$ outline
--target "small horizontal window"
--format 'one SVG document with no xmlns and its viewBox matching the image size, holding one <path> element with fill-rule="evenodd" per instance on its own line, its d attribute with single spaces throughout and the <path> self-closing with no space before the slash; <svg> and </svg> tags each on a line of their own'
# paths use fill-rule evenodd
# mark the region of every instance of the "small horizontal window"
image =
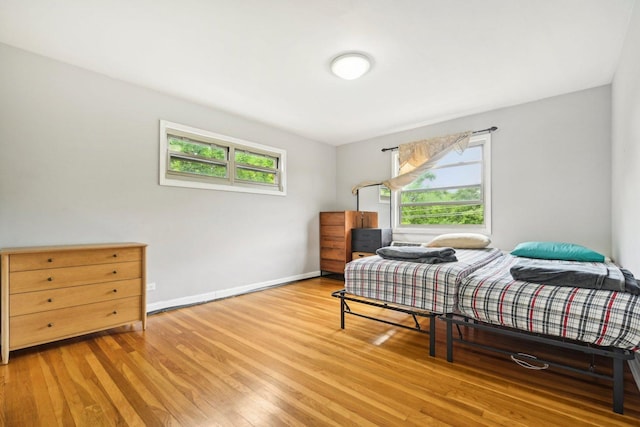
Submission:
<svg viewBox="0 0 640 427">
<path fill-rule="evenodd" d="M 166 121 L 160 121 L 160 184 L 163 185 L 281 195 L 285 195 L 285 171 L 286 151 L 254 143 Z"/>
</svg>

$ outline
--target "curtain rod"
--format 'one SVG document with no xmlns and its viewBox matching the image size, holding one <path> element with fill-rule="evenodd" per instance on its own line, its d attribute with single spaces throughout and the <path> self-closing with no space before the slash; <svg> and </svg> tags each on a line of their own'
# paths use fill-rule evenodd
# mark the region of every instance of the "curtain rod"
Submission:
<svg viewBox="0 0 640 427">
<path fill-rule="evenodd" d="M 495 126 L 489 128 L 472 132 L 472 134 L 490 133 L 491 132 L 496 131 L 498 128 Z M 396 150 L 398 149 L 397 145 L 396 147 L 384 148 L 380 150 L 383 152 Z"/>
</svg>

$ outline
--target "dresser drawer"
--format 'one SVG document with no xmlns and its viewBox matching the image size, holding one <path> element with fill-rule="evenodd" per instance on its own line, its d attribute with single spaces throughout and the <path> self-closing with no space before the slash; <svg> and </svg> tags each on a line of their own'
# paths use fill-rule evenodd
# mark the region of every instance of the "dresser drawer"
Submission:
<svg viewBox="0 0 640 427">
<path fill-rule="evenodd" d="M 133 296 L 138 296 L 142 294 L 142 279 L 127 280 L 80 286 L 69 288 L 64 288 L 13 294 L 10 297 L 10 316 L 18 316 L 26 314 L 59 309 L 69 307 L 97 302 L 113 300 Z"/>
<path fill-rule="evenodd" d="M 345 216 L 345 212 L 320 212 L 320 225 L 324 226 L 327 225 L 339 225 L 344 231 Z"/>
<path fill-rule="evenodd" d="M 33 253 L 15 254 L 11 256 L 10 267 L 10 272 L 55 268 L 96 264 L 106 264 L 116 262 L 138 261 L 142 259 L 142 250 L 138 247 L 126 248 L 128 247 L 115 247 L 113 248 L 97 249 L 78 251 L 56 251 Z"/>
<path fill-rule="evenodd" d="M 346 253 L 344 249 L 321 248 L 321 252 L 320 255 L 322 259 L 336 260 L 344 262 Z"/>
<path fill-rule="evenodd" d="M 12 349 L 20 348 L 75 336 L 136 321 L 141 319 L 141 297 L 130 297 L 116 300 L 83 305 L 68 308 L 12 317 L 11 321 L 9 342 Z"/>
<path fill-rule="evenodd" d="M 321 258 L 320 262 L 320 266 L 321 270 L 326 271 L 342 274 L 344 273 L 345 265 L 346 263 L 343 261 L 333 260 Z"/>
<path fill-rule="evenodd" d="M 330 237 L 330 236 L 344 239 L 344 238 L 346 234 L 344 226 L 336 226 L 331 225 L 327 226 L 322 227 L 322 235 L 326 237 Z"/>
<path fill-rule="evenodd" d="M 327 237 L 321 237 L 320 242 L 320 243 L 321 248 L 328 248 L 341 249 L 346 250 L 346 243 L 344 239 L 345 238 Z"/>
<path fill-rule="evenodd" d="M 39 270 L 18 272 L 12 273 L 9 288 L 10 294 L 45 290 L 55 288 L 69 287 L 93 283 L 98 283 L 130 279 L 138 278 L 142 277 L 142 264 L 138 261 L 129 262 L 106 264 Z"/>
</svg>

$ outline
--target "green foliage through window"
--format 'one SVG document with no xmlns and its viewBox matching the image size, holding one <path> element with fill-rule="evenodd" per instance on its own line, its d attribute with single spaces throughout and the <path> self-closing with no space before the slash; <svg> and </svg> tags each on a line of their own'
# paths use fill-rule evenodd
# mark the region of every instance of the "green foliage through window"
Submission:
<svg viewBox="0 0 640 427">
<path fill-rule="evenodd" d="M 227 153 L 227 149 L 216 145 L 193 141 L 187 138 L 183 138 L 171 135 L 168 136 L 169 153 L 169 170 L 182 173 L 198 175 L 208 177 L 227 178 L 227 167 L 226 163 Z"/>
<path fill-rule="evenodd" d="M 206 130 L 164 120 L 160 120 L 160 169 L 160 185 L 180 187 L 286 196 L 286 150 L 216 133 Z"/>
<path fill-rule="evenodd" d="M 178 158 L 171 158 L 170 163 L 170 170 L 212 177 L 226 178 L 227 170 L 226 166 L 223 166 L 191 160 L 187 160 Z"/>
<path fill-rule="evenodd" d="M 242 150 L 235 150 L 236 176 L 237 179 L 256 183 L 275 184 L 277 181 L 277 173 L 278 159 L 274 157 Z"/>
<path fill-rule="evenodd" d="M 241 180 L 255 182 L 265 183 L 270 184 L 274 184 L 276 181 L 276 177 L 275 173 L 266 172 L 262 172 L 253 170 L 238 168 L 237 171 L 237 178 Z"/>
<path fill-rule="evenodd" d="M 192 174 L 207 177 L 228 179 L 228 167 L 235 168 L 235 179 L 245 182 L 272 185 L 276 185 L 278 177 L 278 158 L 273 156 L 236 148 L 233 152 L 233 162 L 228 162 L 230 148 L 210 143 L 192 140 L 188 138 L 168 135 L 169 155 L 169 170 L 185 174 Z"/>
<path fill-rule="evenodd" d="M 401 225 L 443 225 L 447 226 L 468 225 L 483 225 L 485 221 L 485 213 L 483 191 L 484 182 L 482 176 L 482 146 L 469 147 L 464 153 L 451 152 L 444 157 L 431 169 L 423 174 L 401 190 L 399 197 L 399 216 Z"/>
<path fill-rule="evenodd" d="M 173 136 L 169 136 L 169 148 L 172 152 L 188 154 L 208 159 L 226 160 L 227 154 L 227 150 L 228 149 L 211 144 L 200 143 L 184 138 L 180 138 Z"/>
<path fill-rule="evenodd" d="M 250 152 L 241 150 L 236 150 L 235 155 L 236 163 L 240 164 L 263 167 L 263 168 L 276 169 L 277 167 L 277 159 L 273 157 Z"/>
</svg>

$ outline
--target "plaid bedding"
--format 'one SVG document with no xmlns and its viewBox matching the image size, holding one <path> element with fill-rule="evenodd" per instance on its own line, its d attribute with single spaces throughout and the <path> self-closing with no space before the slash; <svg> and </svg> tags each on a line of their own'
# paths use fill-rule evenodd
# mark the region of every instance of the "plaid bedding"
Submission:
<svg viewBox="0 0 640 427">
<path fill-rule="evenodd" d="M 509 271 L 511 266 L 517 262 L 517 257 L 507 255 L 474 272 L 464 279 L 460 285 L 458 307 L 461 314 L 487 323 L 594 344 L 599 346 L 614 347 L 637 351 L 640 345 L 640 297 L 629 293 L 612 291 L 537 284 L 514 280 Z"/>
<path fill-rule="evenodd" d="M 485 249 L 456 249 L 457 262 L 434 264 L 428 264 L 381 259 L 378 255 L 354 260 L 346 265 L 344 276 L 346 293 L 387 302 L 408 306 L 435 313 L 452 313 L 456 305 L 458 284 L 462 278 L 493 260 L 502 255 L 499 249 L 491 248 Z"/>
</svg>

